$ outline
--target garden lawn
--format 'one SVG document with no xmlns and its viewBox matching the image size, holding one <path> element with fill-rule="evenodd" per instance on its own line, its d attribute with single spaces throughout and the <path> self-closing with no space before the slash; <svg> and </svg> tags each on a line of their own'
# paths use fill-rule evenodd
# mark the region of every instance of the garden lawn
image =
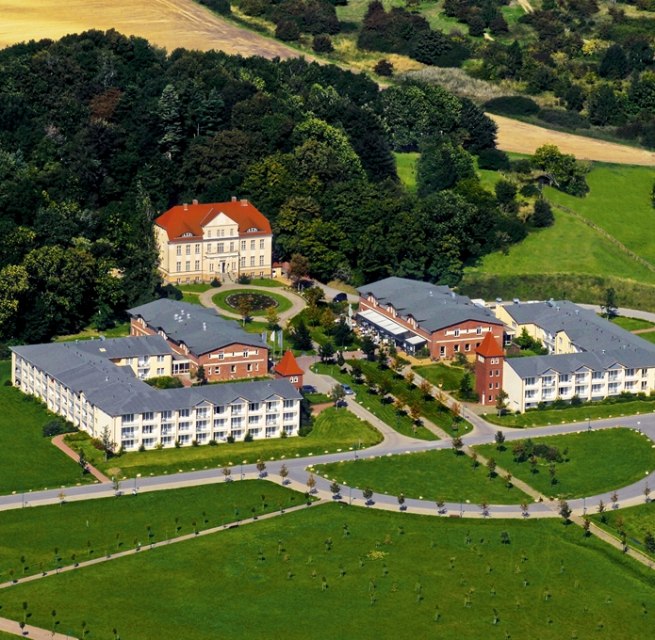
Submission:
<svg viewBox="0 0 655 640">
<path fill-rule="evenodd" d="M 521 414 L 508 414 L 501 416 L 494 414 L 484 414 L 484 419 L 491 423 L 503 426 L 520 428 L 556 424 L 581 422 L 581 429 L 587 427 L 587 421 L 608 418 L 618 418 L 622 416 L 638 415 L 642 413 L 649 413 L 655 411 L 655 400 L 636 400 L 632 401 L 607 403 L 596 403 L 580 406 L 569 406 L 558 409 L 529 410 Z"/>
<path fill-rule="evenodd" d="M 97 339 L 102 336 L 109 338 L 124 337 L 129 336 L 130 330 L 130 322 L 125 322 L 123 323 L 118 323 L 113 327 L 100 331 L 96 329 L 89 327 L 78 333 L 55 337 L 53 341 L 60 342 L 83 340 Z"/>
<path fill-rule="evenodd" d="M 616 316 L 611 319 L 611 322 L 630 332 L 638 330 L 655 328 L 655 324 L 646 320 L 621 316 Z"/>
<path fill-rule="evenodd" d="M 11 363 L 3 360 L 0 364 L 0 450 L 0 494 L 29 491 L 95 481 L 89 475 L 81 476 L 81 470 L 74 460 L 70 459 L 52 445 L 51 440 L 42 436 L 42 426 L 57 417 L 45 409 L 44 405 L 11 386 L 5 386 L 5 381 L 10 380 Z"/>
<path fill-rule="evenodd" d="M 252 442 L 223 443 L 216 446 L 185 447 L 125 453 L 106 462 L 100 452 L 90 446 L 84 446 L 84 450 L 91 462 L 101 468 L 110 476 L 133 477 L 137 475 L 156 475 L 208 468 L 245 463 L 253 464 L 260 458 L 268 462 L 273 472 L 277 472 L 282 459 L 324 453 L 371 446 L 381 441 L 381 434 L 367 423 L 361 420 L 345 409 L 330 408 L 320 414 L 315 420 L 313 429 L 308 436 L 256 440 Z M 279 461 L 272 465 L 271 460 Z"/>
<path fill-rule="evenodd" d="M 552 436 L 532 439 L 534 443 L 558 447 L 565 461 L 555 463 L 557 483 L 552 485 L 548 461 L 540 457 L 533 474 L 529 462 L 515 462 L 512 450 L 517 442 L 505 443 L 505 450 L 501 451 L 494 445 L 477 446 L 473 449 L 486 457 L 494 457 L 498 464 L 546 496 L 573 498 L 591 496 L 621 488 L 638 481 L 655 468 L 655 451 L 649 438 L 630 429 L 616 428 L 558 436 Z"/>
<path fill-rule="evenodd" d="M 183 294 L 182 301 L 192 304 L 201 305 L 199 294 L 185 291 Z"/>
<path fill-rule="evenodd" d="M 638 550 L 655 558 L 655 553 L 648 552 L 644 543 L 645 535 L 649 532 L 655 536 L 655 502 L 651 501 L 642 505 L 613 511 L 610 504 L 602 515 L 597 513 L 597 505 L 591 505 L 588 510 L 594 523 L 619 538 L 621 528 L 625 531 L 627 538 L 627 543 Z"/>
<path fill-rule="evenodd" d="M 332 365 L 317 363 L 312 366 L 312 370 L 320 374 L 331 376 L 340 383 L 349 384 L 353 390 L 358 402 L 378 418 L 398 432 L 403 435 L 425 440 L 438 440 L 437 436 L 423 426 L 416 426 L 405 412 L 400 412 L 390 403 L 382 402 L 380 395 L 371 393 L 365 384 L 357 384 L 349 374 L 342 374 L 337 364 Z"/>
<path fill-rule="evenodd" d="M 479 464 L 475 467 L 471 458 L 463 454 L 455 454 L 453 450 L 439 450 L 367 459 L 318 465 L 314 468 L 316 473 L 342 484 L 362 489 L 371 488 L 374 492 L 398 496 L 401 492 L 407 497 L 437 501 L 500 504 L 519 504 L 525 500 L 529 500 L 528 496 L 515 487 L 508 488 L 505 481 L 499 476 L 489 479 L 487 468 Z"/>
<path fill-rule="evenodd" d="M 278 314 L 286 311 L 292 307 L 291 302 L 285 297 L 273 292 L 264 292 L 253 289 L 242 288 L 244 289 L 234 289 L 219 292 L 212 297 L 212 302 L 221 309 L 234 313 L 238 313 L 238 308 L 231 306 L 226 300 L 231 296 L 242 294 L 250 294 L 254 296 L 261 296 L 272 299 L 278 305 L 272 307 Z M 249 314 L 253 316 L 266 316 L 268 309 L 253 310 Z"/>
<path fill-rule="evenodd" d="M 269 278 L 256 278 L 251 280 L 250 284 L 254 286 L 266 287 L 273 288 L 285 288 L 286 286 L 284 283 L 278 280 Z"/>
<path fill-rule="evenodd" d="M 187 292 L 199 294 L 209 290 L 213 288 L 211 284 L 203 283 L 187 283 L 183 284 L 176 285 L 177 288 L 186 293 Z"/>
<path fill-rule="evenodd" d="M 460 384 L 462 379 L 467 372 L 464 368 L 446 365 L 441 363 L 426 366 L 414 367 L 414 371 L 432 384 L 441 388 L 447 391 L 452 391 L 459 390 Z M 473 389 L 475 386 L 475 382 L 472 376 L 471 380 Z"/>
<path fill-rule="evenodd" d="M 654 635 L 655 590 L 650 571 L 593 537 L 585 538 L 577 526 L 565 526 L 557 520 L 513 521 L 463 521 L 375 511 L 326 504 L 203 537 L 13 587 L 2 593 L 3 615 L 22 620 L 24 602 L 34 624 L 50 628 L 53 609 L 60 622 L 59 631 L 81 637 L 83 620 L 90 639 L 113 640 L 115 627 L 122 640 L 198 640 L 268 638 L 338 640 L 345 638 L 445 638 L 463 640 L 529 638 L 544 640 L 591 637 L 643 640 Z M 509 544 L 500 543 L 504 531 Z"/>
<path fill-rule="evenodd" d="M 139 542 L 144 545 L 210 528 L 277 509 L 304 500 L 302 495 L 280 486 L 278 477 L 272 474 L 272 482 L 255 480 L 213 484 L 189 488 L 139 493 L 135 498 L 131 494 L 132 484 L 125 485 L 123 497 L 75 501 L 64 504 L 3 511 L 0 523 L 0 582 L 55 569 L 55 568 L 133 548 Z"/>
</svg>

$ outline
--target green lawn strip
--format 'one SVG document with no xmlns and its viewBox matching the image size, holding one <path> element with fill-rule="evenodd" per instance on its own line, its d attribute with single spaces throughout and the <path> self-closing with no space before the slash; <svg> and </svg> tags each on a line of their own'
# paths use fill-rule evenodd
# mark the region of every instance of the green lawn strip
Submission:
<svg viewBox="0 0 655 640">
<path fill-rule="evenodd" d="M 187 293 L 195 293 L 199 294 L 209 290 L 213 288 L 211 284 L 203 283 L 187 283 L 183 284 L 176 285 L 182 292 Z"/>
<path fill-rule="evenodd" d="M 472 459 L 463 454 L 456 454 L 451 450 L 440 450 L 415 453 L 318 465 L 315 467 L 316 473 L 340 484 L 356 487 L 360 489 L 371 488 L 374 492 L 397 496 L 402 493 L 407 497 L 436 501 L 499 504 L 519 504 L 524 500 L 531 501 L 528 496 L 515 487 L 508 488 L 504 479 L 497 475 L 490 479 L 487 468 L 479 464 L 475 467 Z"/>
<path fill-rule="evenodd" d="M 263 292 L 252 289 L 242 288 L 244 289 L 234 289 L 219 292 L 212 297 L 212 302 L 218 307 L 226 311 L 234 313 L 238 313 L 237 309 L 229 304 L 226 299 L 230 296 L 241 294 L 248 294 L 265 296 L 274 300 L 278 304 L 274 309 L 277 313 L 281 313 L 290 309 L 292 304 L 287 298 L 273 292 Z M 268 309 L 252 310 L 250 315 L 257 316 L 265 316 Z"/>
<path fill-rule="evenodd" d="M 139 542 L 144 545 L 214 527 L 229 522 L 276 510 L 283 506 L 297 504 L 304 499 L 302 495 L 276 484 L 277 478 L 273 477 L 273 482 L 253 480 L 215 484 L 181 489 L 140 493 L 135 497 L 131 495 L 132 483 L 123 485 L 123 497 L 68 502 L 64 504 L 4 511 L 0 520 L 0 581 L 11 580 L 34 574 L 132 548 Z"/>
<path fill-rule="evenodd" d="M 188 292 L 184 291 L 183 294 L 182 301 L 188 303 L 192 304 L 201 305 L 202 304 L 198 293 Z"/>
<path fill-rule="evenodd" d="M 364 374 L 369 376 L 378 385 L 382 379 L 388 379 L 392 395 L 403 400 L 409 406 L 415 404 L 420 407 L 420 414 L 452 435 L 466 433 L 472 429 L 471 425 L 463 420 L 453 422 L 454 416 L 450 410 L 431 396 L 424 396 L 420 389 L 414 384 L 409 385 L 406 380 L 389 369 L 380 369 L 376 363 L 362 361 L 362 367 Z"/>
<path fill-rule="evenodd" d="M 408 414 L 398 412 L 391 403 L 383 403 L 381 396 L 369 392 L 369 388 L 364 384 L 356 384 L 349 374 L 342 373 L 337 365 L 330 365 L 317 363 L 311 368 L 318 373 L 331 376 L 340 383 L 349 384 L 355 393 L 357 399 L 365 408 L 400 434 L 425 440 L 438 440 L 437 436 L 424 427 L 414 425 Z"/>
<path fill-rule="evenodd" d="M 97 339 L 101 336 L 108 338 L 124 337 L 130 334 L 130 322 L 125 322 L 123 323 L 119 323 L 113 327 L 105 329 L 101 331 L 90 327 L 76 334 L 71 334 L 63 336 L 58 336 L 54 338 L 54 342 L 63 342 L 81 340 Z"/>
<path fill-rule="evenodd" d="M 284 458 L 288 458 L 322 454 L 326 452 L 332 453 L 353 448 L 371 446 L 381 441 L 381 434 L 367 423 L 356 417 L 347 410 L 331 408 L 323 412 L 315 419 L 314 428 L 308 436 L 256 440 L 252 442 L 223 443 L 216 446 L 185 447 L 125 453 L 106 462 L 100 452 L 89 445 L 84 447 L 85 454 L 92 462 L 110 476 L 134 478 L 137 474 L 148 475 L 173 474 L 179 471 L 187 471 L 241 464 L 244 460 L 253 465 L 260 458 L 268 463 L 270 473 L 277 474 Z"/>
<path fill-rule="evenodd" d="M 655 328 L 655 324 L 646 320 L 640 319 L 621 316 L 616 316 L 610 321 L 628 331 L 633 331 L 638 330 Z"/>
<path fill-rule="evenodd" d="M 593 537 L 585 538 L 578 527 L 554 520 L 514 521 L 463 521 L 351 508 L 328 504 L 218 533 L 14 587 L 2 593 L 3 614 L 21 620 L 26 602 L 31 623 L 50 629 L 55 609 L 59 632 L 81 637 L 83 620 L 91 638 L 113 640 L 115 627 L 123 640 L 161 639 L 272 638 L 337 640 L 344 638 L 373 639 L 398 637 L 478 639 L 483 638 L 539 638 L 543 640 L 594 636 L 638 640 L 652 636 L 655 595 L 651 572 Z M 302 606 L 289 625 L 292 603 Z M 229 588 L 229 605 L 220 591 Z M 130 585 L 129 598 L 119 585 Z"/>
<path fill-rule="evenodd" d="M 61 452 L 51 443 L 51 439 L 42 436 L 42 427 L 57 417 L 48 411 L 43 404 L 13 387 L 3 384 L 10 379 L 11 362 L 1 361 L 0 366 L 0 445 L 1 458 L 0 465 L 0 494 L 6 494 L 69 485 L 94 482 L 93 478 L 88 475 L 81 476 L 81 466 Z"/>
<path fill-rule="evenodd" d="M 396 163 L 396 170 L 402 184 L 409 190 L 413 192 L 416 190 L 416 176 L 417 162 L 420 154 L 415 152 L 410 152 L 402 153 L 396 152 L 394 155 Z"/>
<path fill-rule="evenodd" d="M 264 278 L 256 278 L 251 280 L 250 284 L 254 286 L 273 288 L 285 288 L 286 286 L 284 283 L 274 279 Z"/>
<path fill-rule="evenodd" d="M 527 483 L 545 496 L 569 498 L 580 498 L 618 489 L 638 481 L 655 468 L 655 451 L 649 438 L 630 429 L 619 428 L 532 439 L 534 443 L 557 447 L 565 461 L 554 463 L 556 484 L 552 484 L 549 468 L 550 462 L 541 456 L 533 474 L 530 462 L 515 462 L 513 450 L 517 442 L 507 443 L 505 449 L 501 451 L 494 445 L 479 445 L 473 449 L 486 457 L 493 457 L 499 465 Z"/>
<path fill-rule="evenodd" d="M 588 505 L 588 512 L 592 521 L 598 526 L 606 530 L 616 537 L 621 539 L 621 530 L 625 531 L 627 543 L 643 553 L 655 558 L 655 553 L 648 551 L 644 543 L 645 536 L 648 532 L 655 536 L 655 502 L 649 502 L 638 506 L 617 510 L 611 509 L 611 503 L 606 506 L 606 510 L 601 514 L 597 513 L 598 505 Z"/>
<path fill-rule="evenodd" d="M 303 396 L 308 400 L 310 404 L 322 404 L 327 403 L 332 401 L 329 395 L 321 393 L 308 393 Z"/>
<path fill-rule="evenodd" d="M 646 332 L 648 333 L 639 334 L 639 337 L 652 343 L 655 343 L 655 332 Z"/>
<path fill-rule="evenodd" d="M 570 406 L 557 409 L 530 410 L 520 414 L 509 414 L 501 416 L 494 414 L 484 414 L 484 420 L 502 426 L 522 428 L 536 426 L 544 426 L 565 423 L 586 423 L 588 419 L 592 420 L 637 415 L 655 411 L 655 400 L 633 400 L 635 401 L 596 403 L 580 406 Z M 585 428 L 587 424 L 583 424 L 580 428 Z"/>
<path fill-rule="evenodd" d="M 414 367 L 413 370 L 419 375 L 430 382 L 430 383 L 447 391 L 453 391 L 458 390 L 462 379 L 467 372 L 464 368 L 446 365 L 441 363 L 424 366 Z M 472 384 L 474 385 L 473 379 Z"/>
</svg>

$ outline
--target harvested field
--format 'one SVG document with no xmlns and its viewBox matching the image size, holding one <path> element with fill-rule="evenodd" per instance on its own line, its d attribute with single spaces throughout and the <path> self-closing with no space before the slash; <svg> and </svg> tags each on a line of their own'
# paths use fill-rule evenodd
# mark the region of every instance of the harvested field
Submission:
<svg viewBox="0 0 655 640">
<path fill-rule="evenodd" d="M 23 41 L 46 38 L 57 39 L 67 34 L 93 29 L 105 30 L 113 28 L 124 34 L 140 36 L 171 52 L 176 48 L 207 50 L 221 50 L 231 54 L 260 55 L 269 58 L 277 57 L 286 58 L 298 56 L 298 52 L 276 41 L 239 27 L 217 16 L 204 7 L 190 0 L 68 0 L 0 0 L 0 48 Z"/>
<path fill-rule="evenodd" d="M 544 144 L 555 144 L 562 152 L 572 154 L 579 159 L 621 164 L 655 166 L 655 153 L 646 150 L 572 134 L 551 130 L 511 119 L 503 116 L 488 114 L 498 125 L 498 147 L 504 150 L 520 153 L 531 154 L 540 146 Z"/>
</svg>

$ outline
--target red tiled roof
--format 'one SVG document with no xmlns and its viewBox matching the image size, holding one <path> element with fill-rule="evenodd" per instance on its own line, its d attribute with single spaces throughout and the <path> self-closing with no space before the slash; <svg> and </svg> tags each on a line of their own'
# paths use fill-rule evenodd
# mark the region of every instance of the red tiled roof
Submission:
<svg viewBox="0 0 655 640">
<path fill-rule="evenodd" d="M 239 234 L 245 234 L 250 229 L 257 229 L 249 233 L 254 235 L 271 234 L 271 226 L 266 217 L 248 201 L 234 199 L 230 202 L 178 205 L 170 209 L 155 219 L 155 223 L 167 232 L 169 240 L 179 239 L 186 233 L 190 233 L 192 237 L 199 237 L 203 235 L 202 227 L 207 224 L 221 213 L 238 223 Z"/>
<path fill-rule="evenodd" d="M 499 345 L 492 332 L 488 332 L 479 347 L 477 348 L 476 353 L 486 357 L 495 357 L 504 356 L 504 352 L 501 346 Z"/>
<path fill-rule="evenodd" d="M 285 353 L 281 361 L 274 368 L 275 372 L 283 376 L 288 376 L 303 375 L 304 371 L 299 366 L 292 352 L 288 349 Z"/>
</svg>

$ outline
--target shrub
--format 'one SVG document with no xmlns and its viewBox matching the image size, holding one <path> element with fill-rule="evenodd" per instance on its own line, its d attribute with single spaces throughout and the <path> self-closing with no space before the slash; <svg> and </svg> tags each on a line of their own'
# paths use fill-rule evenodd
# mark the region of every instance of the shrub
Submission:
<svg viewBox="0 0 655 640">
<path fill-rule="evenodd" d="M 177 300 L 182 300 L 183 296 L 182 291 L 178 288 L 171 284 L 167 284 L 158 288 L 158 295 L 162 298 L 167 298 Z"/>
<path fill-rule="evenodd" d="M 480 152 L 478 158 L 478 167 L 481 169 L 493 170 L 497 171 L 508 170 L 510 169 L 510 162 L 506 153 L 500 150 L 493 148 L 485 149 Z"/>
<path fill-rule="evenodd" d="M 298 25 L 294 22 L 290 20 L 283 20 L 276 25 L 275 37 L 283 41 L 297 41 L 300 36 L 300 31 Z"/>
<path fill-rule="evenodd" d="M 198 0 L 199 3 L 206 6 L 217 13 L 224 15 L 231 15 L 231 8 L 229 0 Z"/>
<path fill-rule="evenodd" d="M 251 442 L 253 441 L 253 437 L 251 432 L 252 431 L 248 430 L 247 431 L 244 438 L 244 442 Z"/>
<path fill-rule="evenodd" d="M 313 37 L 312 49 L 318 53 L 331 53 L 334 49 L 330 36 L 324 34 L 320 34 Z"/>
<path fill-rule="evenodd" d="M 235 440 L 234 436 L 230 435 L 227 438 L 227 442 L 228 444 L 232 444 L 236 441 Z"/>
<path fill-rule="evenodd" d="M 392 63 L 386 59 L 380 59 L 376 64 L 374 68 L 374 72 L 378 75 L 385 77 L 391 77 L 394 72 L 394 68 Z"/>
<path fill-rule="evenodd" d="M 515 116 L 523 116 L 534 115 L 538 113 L 540 109 L 538 104 L 532 99 L 522 96 L 503 96 L 505 97 L 494 98 L 487 101 L 484 105 L 485 110 L 502 115 Z"/>
<path fill-rule="evenodd" d="M 138 449 L 139 452 L 145 452 L 145 445 L 142 443 L 141 443 Z"/>
<path fill-rule="evenodd" d="M 237 281 L 240 284 L 247 285 L 251 283 L 251 277 L 247 275 L 243 274 L 244 275 L 240 275 Z"/>
<path fill-rule="evenodd" d="M 589 122 L 586 118 L 575 112 L 555 109 L 541 109 L 537 115 L 543 121 L 553 125 L 571 129 L 587 129 L 591 126 Z"/>
<path fill-rule="evenodd" d="M 42 433 L 44 437 L 52 437 L 66 432 L 67 430 L 64 424 L 61 420 L 55 419 L 45 424 L 42 429 Z"/>
<path fill-rule="evenodd" d="M 210 285 L 215 288 L 218 287 L 220 287 L 222 283 L 221 282 L 218 278 L 217 279 L 216 277 L 211 280 Z"/>
<path fill-rule="evenodd" d="M 520 174 L 526 175 L 530 173 L 532 169 L 532 164 L 530 159 L 523 158 L 525 159 L 518 159 L 510 162 L 510 170 L 515 173 Z"/>
<path fill-rule="evenodd" d="M 216 440 L 212 438 L 208 443 L 209 446 L 217 446 L 218 444 Z"/>
</svg>

